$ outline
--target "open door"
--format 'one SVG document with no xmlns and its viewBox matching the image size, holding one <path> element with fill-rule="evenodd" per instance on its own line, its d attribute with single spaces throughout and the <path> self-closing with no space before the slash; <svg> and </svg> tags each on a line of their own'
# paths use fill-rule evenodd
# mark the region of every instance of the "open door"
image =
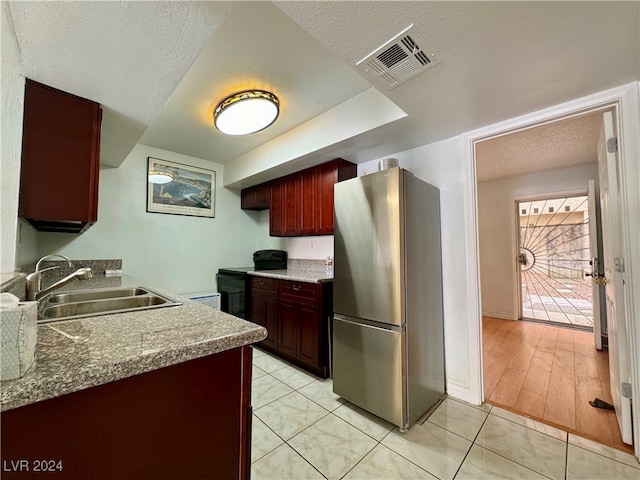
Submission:
<svg viewBox="0 0 640 480">
<path fill-rule="evenodd" d="M 605 296 L 609 353 L 611 393 L 622 438 L 625 443 L 632 444 L 632 425 L 630 392 L 626 392 L 628 384 L 630 391 L 630 373 L 627 330 L 626 329 L 624 303 L 624 267 L 620 234 L 620 222 L 618 200 L 617 165 L 617 138 L 612 112 L 604 112 L 603 117 L 603 125 L 598 145 L 598 154 L 600 201 L 602 220 L 602 233 L 605 276 L 598 280 L 605 285 Z"/>
<path fill-rule="evenodd" d="M 594 180 L 589 180 L 588 187 L 588 205 L 589 219 L 588 223 L 589 233 L 589 247 L 591 258 L 590 262 L 591 272 L 584 274 L 588 277 L 592 277 L 593 328 L 594 340 L 594 345 L 597 350 L 602 350 L 603 346 L 602 336 L 606 331 L 606 312 L 600 298 L 604 298 L 604 287 L 601 280 L 604 276 L 604 268 L 602 258 L 602 248 L 600 236 L 600 211 L 598 203 L 598 194 Z"/>
<path fill-rule="evenodd" d="M 586 194 L 573 196 L 542 198 L 535 201 L 516 201 L 519 236 L 518 240 L 519 254 L 517 261 L 519 272 L 521 297 L 520 318 L 530 320 L 591 330 L 593 326 L 593 316 L 592 289 L 590 280 L 584 274 L 591 275 L 590 227 L 591 221 L 589 202 Z"/>
</svg>

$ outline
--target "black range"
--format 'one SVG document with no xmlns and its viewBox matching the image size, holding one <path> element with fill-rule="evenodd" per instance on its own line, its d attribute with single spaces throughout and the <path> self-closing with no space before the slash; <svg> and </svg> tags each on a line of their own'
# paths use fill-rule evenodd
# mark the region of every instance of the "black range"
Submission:
<svg viewBox="0 0 640 480">
<path fill-rule="evenodd" d="M 218 291 L 220 294 L 220 308 L 224 312 L 246 319 L 249 309 L 250 300 L 247 294 L 249 278 L 248 272 L 268 270 L 285 270 L 287 267 L 287 252 L 279 250 L 260 250 L 253 253 L 253 267 L 220 268 L 216 276 Z"/>
</svg>

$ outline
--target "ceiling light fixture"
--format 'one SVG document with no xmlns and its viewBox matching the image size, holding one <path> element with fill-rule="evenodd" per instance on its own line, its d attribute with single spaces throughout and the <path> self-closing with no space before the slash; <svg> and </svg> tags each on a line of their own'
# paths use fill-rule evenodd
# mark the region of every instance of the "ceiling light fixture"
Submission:
<svg viewBox="0 0 640 480">
<path fill-rule="evenodd" d="M 260 90 L 250 90 L 237 93 L 227 97 L 219 103 L 214 112 L 214 125 L 222 132 L 229 135 L 246 135 L 260 131 L 271 125 L 277 118 L 279 114 L 279 100 L 275 95 L 269 92 Z"/>
<path fill-rule="evenodd" d="M 157 171 L 150 171 L 148 175 L 148 182 L 156 184 L 164 184 L 169 183 L 173 181 L 173 176 L 169 173 Z"/>
</svg>

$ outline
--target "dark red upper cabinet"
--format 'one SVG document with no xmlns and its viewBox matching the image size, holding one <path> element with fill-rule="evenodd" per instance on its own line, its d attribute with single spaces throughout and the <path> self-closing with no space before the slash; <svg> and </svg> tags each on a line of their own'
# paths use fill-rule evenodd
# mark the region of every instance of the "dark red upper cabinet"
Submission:
<svg viewBox="0 0 640 480">
<path fill-rule="evenodd" d="M 334 234 L 333 216 L 334 204 L 333 190 L 335 183 L 357 176 L 357 166 L 342 159 L 337 159 L 287 176 L 268 183 L 262 184 L 242 190 L 241 195 L 241 208 L 247 210 L 261 210 L 269 207 L 270 225 L 270 236 L 297 236 Z M 261 193 L 268 186 L 269 194 Z"/>
<path fill-rule="evenodd" d="M 99 104 L 27 79 L 25 87 L 22 156 L 19 203 L 19 216 L 41 231 L 71 232 L 80 233 L 97 221 L 100 136 L 102 112 Z"/>
<path fill-rule="evenodd" d="M 334 234 L 334 185 L 338 182 L 348 179 L 353 178 L 357 176 L 357 166 L 342 159 L 337 159 L 315 167 L 316 175 L 317 194 L 316 229 L 317 234 Z"/>
<path fill-rule="evenodd" d="M 284 236 L 284 221 L 283 217 L 284 207 L 284 182 L 279 180 L 270 183 L 270 188 L 269 225 L 270 236 Z"/>
<path fill-rule="evenodd" d="M 244 210 L 255 210 L 257 211 L 269 209 L 270 188 L 270 184 L 267 183 L 248 188 L 242 190 L 241 195 L 241 208 Z"/>
</svg>

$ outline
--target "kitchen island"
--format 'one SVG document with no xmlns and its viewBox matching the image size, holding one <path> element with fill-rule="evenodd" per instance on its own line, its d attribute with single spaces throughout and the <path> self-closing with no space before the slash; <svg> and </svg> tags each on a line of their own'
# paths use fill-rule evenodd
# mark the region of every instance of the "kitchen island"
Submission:
<svg viewBox="0 0 640 480">
<path fill-rule="evenodd" d="M 177 306 L 69 320 L 39 325 L 35 363 L 22 378 L 1 382 L 3 478 L 37 478 L 39 466 L 42 475 L 63 478 L 244 478 L 249 474 L 251 409 L 250 404 L 251 344 L 267 337 L 265 328 L 178 296 L 167 294 L 183 303 Z M 97 276 L 93 279 L 68 285 L 64 290 L 116 287 L 153 287 L 124 276 L 113 277 Z"/>
</svg>

